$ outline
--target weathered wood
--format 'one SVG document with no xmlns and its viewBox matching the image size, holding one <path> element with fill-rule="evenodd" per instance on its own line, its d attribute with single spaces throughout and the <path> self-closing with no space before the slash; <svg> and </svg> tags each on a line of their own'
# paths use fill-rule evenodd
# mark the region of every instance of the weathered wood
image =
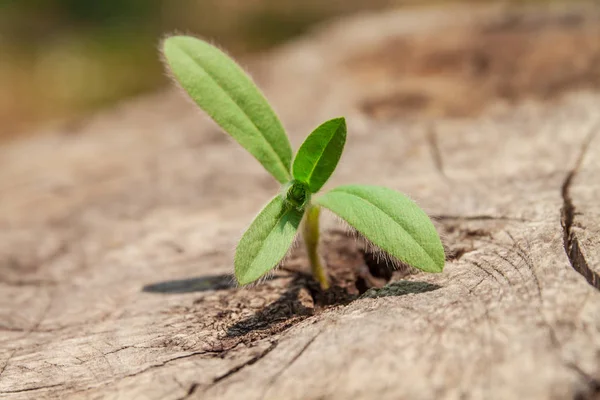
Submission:
<svg viewBox="0 0 600 400">
<path fill-rule="evenodd" d="M 272 280 L 245 290 L 231 286 L 232 250 L 244 227 L 278 187 L 256 162 L 175 92 L 162 93 L 130 103 L 74 125 L 2 146 L 0 155 L 0 398 L 247 399 L 426 399 L 437 398 L 534 399 L 595 398 L 600 388 L 600 205 L 600 133 L 600 63 L 600 6 L 572 6 L 558 9 L 456 8 L 365 15 L 336 23 L 251 62 L 251 68 L 298 145 L 306 133 L 327 118 L 346 114 L 349 128 L 347 149 L 329 186 L 352 182 L 384 184 L 408 193 L 434 216 L 450 256 L 443 275 L 396 273 L 390 286 L 357 295 L 389 278 L 330 217 L 324 221 L 327 233 L 321 250 L 332 270 L 336 287 L 324 295 L 304 273 L 308 264 L 300 247 Z"/>
</svg>

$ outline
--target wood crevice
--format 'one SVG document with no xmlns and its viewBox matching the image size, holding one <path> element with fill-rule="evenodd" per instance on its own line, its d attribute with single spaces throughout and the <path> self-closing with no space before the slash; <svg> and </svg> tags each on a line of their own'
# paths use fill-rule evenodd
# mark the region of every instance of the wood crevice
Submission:
<svg viewBox="0 0 600 400">
<path fill-rule="evenodd" d="M 436 170 L 443 179 L 447 181 L 450 180 L 445 171 L 443 158 L 442 153 L 439 146 L 437 133 L 434 127 L 430 126 L 427 131 L 426 138 L 431 154 L 435 168 Z"/>
<path fill-rule="evenodd" d="M 245 362 L 234 367 L 230 369 L 226 372 L 214 378 L 211 384 L 206 387 L 204 391 L 207 391 L 216 385 L 220 382 L 223 381 L 239 372 L 248 366 L 252 365 L 256 363 L 265 357 L 277 347 L 279 343 L 277 340 L 273 340 L 268 347 L 256 355 Z M 184 399 L 192 395 L 196 390 L 196 388 L 190 388 L 188 395 Z"/>
<path fill-rule="evenodd" d="M 0 395 L 7 394 L 17 394 L 26 392 L 30 392 L 47 389 L 63 386 L 62 384 L 51 384 L 53 385 L 48 385 L 19 389 L 15 390 L 3 391 L 0 392 Z"/>
<path fill-rule="evenodd" d="M 319 331 L 319 332 L 306 342 L 291 360 L 279 370 L 276 374 L 272 376 L 267 385 L 262 397 L 264 399 L 269 390 L 281 375 L 287 370 L 301 357 L 317 338 L 321 333 L 323 331 Z"/>
<path fill-rule="evenodd" d="M 74 391 L 73 393 L 84 393 L 88 391 L 114 384 L 117 381 L 121 381 L 127 378 L 130 378 L 138 376 L 152 370 L 163 367 L 173 362 L 198 356 L 209 354 L 218 354 L 225 353 L 231 349 L 222 349 L 224 350 L 204 351 L 198 351 L 178 356 L 164 361 L 156 364 L 151 365 L 141 370 L 134 373 L 128 374 L 120 377 L 113 381 L 103 383 L 99 385 L 89 387 Z M 61 386 L 61 384 L 57 384 L 56 386 Z"/>
<path fill-rule="evenodd" d="M 561 224 L 563 231 L 563 243 L 566 254 L 572 267 L 586 279 L 590 285 L 600 290 L 600 275 L 589 266 L 583 252 L 579 241 L 573 230 L 573 226 L 576 210 L 570 191 L 572 183 L 574 179 L 579 171 L 591 142 L 597 133 L 597 130 L 600 126 L 595 125 L 583 142 L 580 152 L 574 166 L 569 172 L 563 182 L 561 189 L 561 195 L 563 200 L 563 204 L 561 210 Z"/>
</svg>

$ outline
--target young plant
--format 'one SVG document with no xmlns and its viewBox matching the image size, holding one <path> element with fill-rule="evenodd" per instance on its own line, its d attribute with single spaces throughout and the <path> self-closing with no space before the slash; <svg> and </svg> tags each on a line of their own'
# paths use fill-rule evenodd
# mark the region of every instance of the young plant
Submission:
<svg viewBox="0 0 600 400">
<path fill-rule="evenodd" d="M 173 36 L 163 42 L 164 56 L 175 78 L 194 101 L 219 125 L 256 158 L 271 175 L 282 184 L 282 190 L 263 208 L 239 241 L 234 260 L 235 276 L 240 285 L 245 285 L 254 282 L 279 265 L 291 247 L 301 226 L 313 275 L 325 290 L 329 285 L 328 277 L 317 250 L 319 239 L 319 215 L 321 207 L 328 209 L 352 226 L 365 238 L 389 257 L 427 272 L 441 272 L 445 262 L 444 250 L 436 230 L 426 214 L 412 201 L 401 193 L 384 187 L 361 185 L 348 185 L 340 186 L 320 196 L 315 197 L 334 171 L 341 156 L 346 138 L 346 126 L 344 118 L 335 118 L 320 125 L 306 139 L 292 160 L 292 150 L 287 136 L 278 118 L 254 83 L 236 63 L 220 50 L 204 41 L 188 36 Z"/>
</svg>

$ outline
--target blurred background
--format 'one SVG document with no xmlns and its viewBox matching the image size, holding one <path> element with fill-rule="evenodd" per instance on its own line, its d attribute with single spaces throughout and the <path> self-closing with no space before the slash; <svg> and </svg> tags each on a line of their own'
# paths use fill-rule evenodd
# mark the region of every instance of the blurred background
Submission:
<svg viewBox="0 0 600 400">
<path fill-rule="evenodd" d="M 176 30 L 195 33 L 213 39 L 237 56 L 263 50 L 303 33 L 315 24 L 334 17 L 359 11 L 446 2 L 451 0 L 181 0 L 0 0 L 0 140 L 17 137 L 41 124 L 68 119 L 109 105 L 122 99 L 155 89 L 167 83 L 157 54 L 158 42 L 162 34 Z M 535 0 L 513 0 L 509 3 L 535 2 Z M 494 0 L 479 0 L 488 3 Z"/>
</svg>

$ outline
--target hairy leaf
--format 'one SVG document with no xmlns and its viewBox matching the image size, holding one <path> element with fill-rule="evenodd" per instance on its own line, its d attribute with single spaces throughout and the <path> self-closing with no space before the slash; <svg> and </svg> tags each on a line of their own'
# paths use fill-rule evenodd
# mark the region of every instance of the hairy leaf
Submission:
<svg viewBox="0 0 600 400">
<path fill-rule="evenodd" d="M 218 124 L 247 150 L 281 183 L 291 180 L 290 171 L 292 152 L 288 138 L 279 120 L 267 101 L 252 81 L 236 63 L 219 49 L 199 39 L 185 36 L 174 36 L 165 40 L 163 44 L 164 56 L 176 79 L 196 103 Z"/>
<path fill-rule="evenodd" d="M 344 146 L 346 138 L 346 124 L 344 118 L 335 118 L 324 123 L 314 130 L 306 139 L 299 149 L 293 163 L 293 175 L 295 179 L 306 183 L 312 193 L 317 193 L 329 178 L 335 169 L 341 156 Z"/>
<path fill-rule="evenodd" d="M 429 218 L 414 202 L 404 195 L 394 190 L 385 187 L 362 185 L 348 185 L 335 188 L 317 199 L 316 203 L 332 211 L 359 231 L 367 239 L 387 253 L 401 261 L 427 272 L 441 272 L 444 266 L 445 258 L 444 250 L 438 234 Z"/>
<path fill-rule="evenodd" d="M 236 279 L 242 285 L 248 284 L 255 281 L 277 266 L 287 253 L 295 238 L 303 213 L 294 207 L 288 207 L 282 197 L 278 195 L 257 216 L 242 237 L 237 247 L 234 262 Z"/>
</svg>

